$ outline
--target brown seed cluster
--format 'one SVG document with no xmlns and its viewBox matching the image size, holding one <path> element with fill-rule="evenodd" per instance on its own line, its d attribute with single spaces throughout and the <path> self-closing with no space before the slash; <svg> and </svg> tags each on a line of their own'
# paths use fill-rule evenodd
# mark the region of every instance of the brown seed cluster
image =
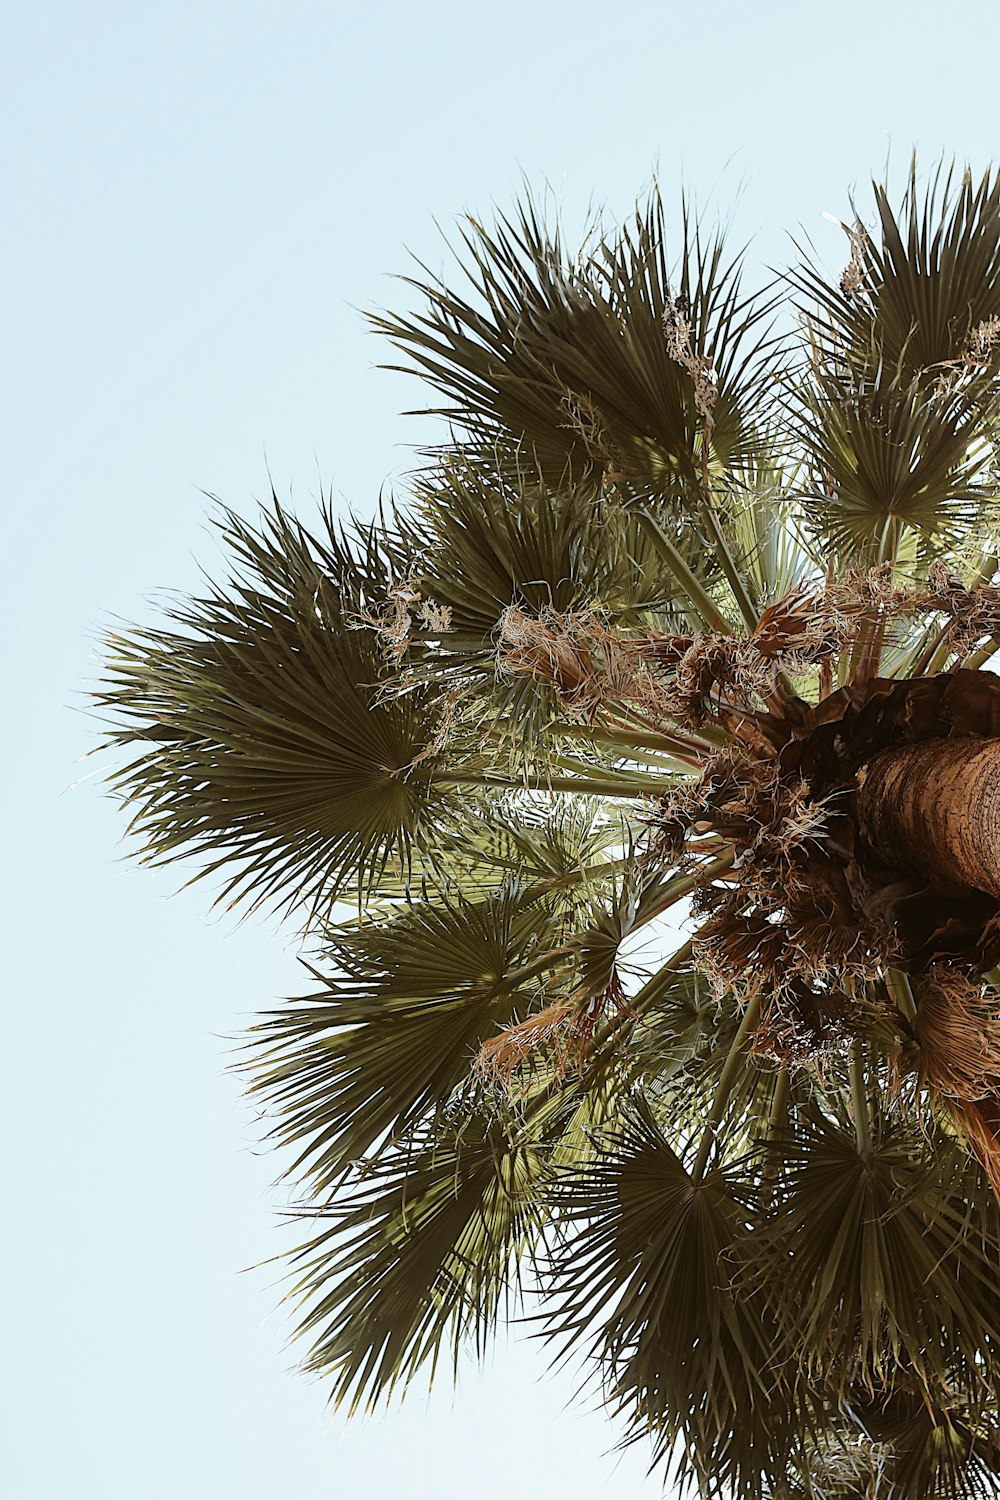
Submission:
<svg viewBox="0 0 1000 1500">
<path fill-rule="evenodd" d="M 669 298 L 664 309 L 663 320 L 667 351 L 670 357 L 687 370 L 693 381 L 696 409 L 710 425 L 718 397 L 717 374 L 712 359 L 695 352 L 692 343 L 692 328 L 686 300 Z"/>
</svg>

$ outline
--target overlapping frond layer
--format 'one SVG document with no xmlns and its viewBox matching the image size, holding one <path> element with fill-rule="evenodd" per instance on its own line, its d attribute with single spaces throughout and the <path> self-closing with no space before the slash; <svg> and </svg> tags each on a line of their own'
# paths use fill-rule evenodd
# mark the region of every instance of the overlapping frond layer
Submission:
<svg viewBox="0 0 1000 1500">
<path fill-rule="evenodd" d="M 800 1122 L 794 1137 L 782 1138 L 781 1210 L 761 1236 L 761 1253 L 771 1254 L 784 1269 L 780 1291 L 773 1284 L 775 1313 L 785 1320 L 790 1343 L 806 1351 L 829 1383 L 831 1370 L 842 1380 L 891 1388 L 893 1380 L 918 1370 L 930 1388 L 961 1387 L 973 1397 L 995 1361 L 1000 1325 L 1000 1290 L 989 1249 L 956 1239 L 964 1210 L 959 1183 L 973 1187 L 961 1155 L 941 1139 L 932 1158 L 920 1138 L 900 1121 L 887 1126 L 867 1153 L 859 1151 L 854 1131 L 821 1117 Z"/>
<path fill-rule="evenodd" d="M 925 189 L 912 174 L 898 207 L 877 187 L 875 227 L 848 228 L 849 265 L 837 284 L 808 264 L 789 278 L 802 326 L 780 343 L 769 332 L 775 290 L 744 294 L 741 260 L 684 214 L 674 239 L 658 194 L 613 234 L 595 224 L 576 256 L 530 203 L 492 229 L 469 219 L 462 233 L 463 292 L 423 271 L 409 283 L 419 311 L 376 319 L 450 425 L 389 516 L 309 534 L 276 502 L 257 526 L 223 515 L 232 574 L 156 627 L 116 634 L 102 700 L 126 762 L 113 777 L 152 862 L 194 854 L 232 900 L 279 902 L 308 923 L 312 991 L 263 1015 L 246 1051 L 254 1093 L 313 1224 L 290 1261 L 307 1366 L 347 1405 L 369 1407 L 514 1311 L 527 1273 L 556 1347 L 591 1353 L 628 1439 L 649 1438 L 657 1461 L 720 1500 L 967 1500 L 1000 1493 L 1000 1042 L 997 902 L 971 862 L 948 856 L 931 825 L 885 820 L 884 767 L 959 765 L 999 733 L 1000 680 L 988 668 L 1000 640 L 996 431 L 1000 408 L 1000 180 L 938 173 Z"/>
<path fill-rule="evenodd" d="M 673 578 L 660 567 L 650 542 L 621 500 L 591 477 L 548 484 L 533 471 L 528 455 L 503 463 L 495 456 L 427 471 L 417 482 L 417 509 L 400 519 L 417 557 L 417 585 L 450 610 L 450 626 L 441 644 L 450 652 L 489 651 L 502 613 L 513 604 L 535 613 L 548 608 L 561 612 L 600 605 L 616 619 L 643 621 L 669 615 L 685 603 Z M 676 526 L 673 539 L 687 562 L 710 587 L 718 571 L 712 559 L 702 557 L 692 535 Z"/>
<path fill-rule="evenodd" d="M 995 487 L 989 463 L 990 449 L 978 440 L 979 426 L 967 390 L 942 388 L 929 397 L 918 379 L 904 381 L 879 370 L 877 380 L 861 376 L 849 385 L 820 367 L 805 394 L 801 431 L 807 437 L 817 487 L 803 497 L 814 526 L 845 557 L 858 559 L 889 554 L 895 531 L 910 528 L 930 550 L 953 547 L 966 534 L 984 503 L 993 498 Z"/>
<path fill-rule="evenodd" d="M 816 531 L 846 555 L 888 556 L 892 529 L 912 528 L 932 553 L 954 547 L 996 492 L 991 457 L 998 402 L 996 374 L 1000 360 L 1000 177 L 988 173 L 976 185 L 966 173 L 956 187 L 950 173 L 939 172 L 924 193 L 913 170 L 898 219 L 883 186 L 875 185 L 878 224 L 873 232 L 858 220 L 848 230 L 851 260 L 838 285 L 831 285 L 817 268 L 807 265 L 791 279 L 803 294 L 811 379 L 795 389 L 802 416 L 793 426 L 809 449 L 808 503 Z"/>
<path fill-rule="evenodd" d="M 760 1475 L 778 1472 L 803 1425 L 787 1383 L 791 1371 L 760 1289 L 738 1281 L 737 1272 L 752 1249 L 741 1208 L 725 1175 L 715 1171 L 698 1181 L 684 1166 L 648 1109 L 640 1108 L 601 1140 L 598 1157 L 561 1183 L 556 1194 L 562 1228 L 552 1267 L 558 1310 L 551 1315 L 551 1336 L 574 1344 L 596 1328 L 596 1353 L 607 1365 L 611 1396 L 638 1428 L 654 1432 L 660 1456 L 669 1458 L 674 1444 L 696 1471 L 704 1493 L 724 1493 L 732 1485 L 744 1494 L 759 1493 Z"/>
</svg>

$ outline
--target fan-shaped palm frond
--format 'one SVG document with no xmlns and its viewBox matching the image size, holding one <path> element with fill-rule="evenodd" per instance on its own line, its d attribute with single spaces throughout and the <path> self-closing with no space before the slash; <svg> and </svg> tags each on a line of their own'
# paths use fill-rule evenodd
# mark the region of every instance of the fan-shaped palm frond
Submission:
<svg viewBox="0 0 1000 1500">
<path fill-rule="evenodd" d="M 995 379 L 1000 322 L 1000 180 L 988 173 L 975 188 L 967 173 L 954 193 L 951 175 L 939 172 L 923 197 L 913 167 L 899 223 L 883 187 L 875 186 L 880 229 L 877 238 L 858 221 L 848 231 L 852 259 L 838 286 L 832 286 L 810 265 L 792 279 L 804 294 L 813 384 L 799 389 L 813 475 L 810 507 L 816 524 L 845 554 L 879 555 L 891 528 L 911 527 L 938 547 L 952 547 L 975 519 L 978 507 L 994 495 L 990 460 L 997 403 Z"/>
<path fill-rule="evenodd" d="M 805 498 L 814 525 L 848 558 L 887 556 L 895 531 L 910 527 L 926 543 L 952 548 L 995 492 L 989 466 L 989 448 L 970 441 L 968 396 L 965 391 L 941 390 L 930 398 L 916 382 L 901 383 L 883 376 L 878 382 L 849 389 L 820 369 L 807 395 L 803 431 L 809 434 L 815 487 Z"/>
<path fill-rule="evenodd" d="M 627 478 L 664 496 L 700 493 L 702 435 L 711 444 L 714 462 L 731 469 L 747 461 L 759 445 L 750 414 L 774 367 L 765 326 L 770 303 L 741 293 L 739 260 L 727 260 L 721 235 L 706 241 L 685 214 L 676 270 L 670 268 L 663 202 L 656 193 L 630 226 L 608 239 L 596 229 L 579 257 L 567 259 L 559 235 L 547 234 L 530 199 L 515 220 L 501 219 L 492 234 L 470 219 L 462 235 L 472 301 L 459 298 L 437 278 L 410 281 L 429 309 L 411 317 L 380 315 L 372 320 L 451 403 L 443 412 L 489 443 L 502 434 L 533 453 L 547 479 L 558 483 L 568 469 L 622 472 Z M 672 326 L 673 342 L 664 335 L 665 321 Z"/>
<path fill-rule="evenodd" d="M 386 572 L 372 538 L 363 564 L 349 553 L 330 522 L 323 540 L 311 536 L 277 507 L 258 532 L 228 512 L 222 526 L 240 569 L 230 584 L 171 612 L 176 627 L 114 636 L 104 703 L 114 705 L 120 726 L 112 739 L 142 752 L 113 778 L 155 863 L 195 849 L 225 878 L 224 895 L 327 903 L 341 890 L 376 879 L 390 861 L 409 864 L 449 802 L 449 790 L 435 787 L 427 752 L 433 745 L 441 711 L 425 690 L 396 698 L 376 697 L 384 671 L 373 635 L 357 628 L 366 597 L 386 587 Z"/>
<path fill-rule="evenodd" d="M 966 1391 L 975 1390 L 993 1362 L 1000 1325 L 1000 1287 L 996 1283 L 993 1252 L 961 1237 L 951 1173 L 961 1170 L 960 1158 L 942 1141 L 932 1156 L 925 1138 L 903 1128 L 886 1126 L 867 1152 L 859 1148 L 855 1133 L 824 1117 L 800 1125 L 781 1145 L 782 1173 L 780 1211 L 761 1235 L 760 1247 L 771 1244 L 784 1281 L 775 1311 L 790 1313 L 788 1336 L 828 1378 L 836 1370 L 844 1384 L 854 1380 L 890 1386 L 899 1373 L 916 1376 L 927 1390 L 964 1381 Z"/>
<path fill-rule="evenodd" d="M 534 1000 L 541 975 L 557 966 L 562 955 L 545 947 L 552 942 L 548 912 L 509 892 L 473 904 L 455 896 L 449 904 L 420 902 L 392 920 L 356 929 L 345 927 L 331 935 L 324 962 L 342 977 L 267 1018 L 258 1027 L 255 1092 L 261 1092 L 279 1116 L 278 1137 L 300 1151 L 289 1171 L 309 1175 L 319 1190 L 327 1191 L 342 1173 L 388 1134 L 393 1138 L 446 1106 L 482 1043 Z"/>
<path fill-rule="evenodd" d="M 809 1426 L 808 1407 L 798 1410 L 787 1381 L 803 1401 L 788 1355 L 764 1306 L 763 1289 L 752 1291 L 738 1281 L 737 1270 L 752 1252 L 739 1199 L 726 1177 L 717 1171 L 698 1179 L 683 1166 L 648 1109 L 641 1107 L 601 1140 L 598 1155 L 560 1183 L 555 1193 L 562 1228 L 553 1260 L 554 1305 L 549 1322 L 550 1335 L 573 1346 L 590 1330 L 599 1356 L 607 1366 L 612 1401 L 628 1412 L 639 1431 L 653 1429 L 662 1455 L 669 1455 L 677 1439 L 707 1494 L 732 1486 L 753 1495 L 761 1473 L 778 1472 L 789 1449 Z"/>
<path fill-rule="evenodd" d="M 547 1170 L 538 1137 L 525 1127 L 509 1129 L 471 1117 L 458 1128 L 430 1131 L 382 1156 L 323 1214 L 323 1227 L 292 1257 L 295 1280 L 290 1295 L 305 1305 L 300 1332 L 313 1340 L 305 1366 L 331 1379 L 336 1400 L 370 1408 L 399 1382 L 405 1386 L 425 1362 L 432 1372 L 443 1346 L 450 1343 L 455 1354 L 468 1337 L 481 1349 L 516 1274 L 518 1259 L 536 1243 L 543 1219 L 538 1200 Z"/>
<path fill-rule="evenodd" d="M 853 224 L 845 225 L 851 261 L 837 284 L 832 286 L 814 264 L 805 263 L 792 279 L 807 298 L 804 308 L 824 352 L 854 370 L 871 369 L 873 347 L 882 363 L 906 382 L 921 377 L 928 383 L 961 366 L 972 372 L 968 356 L 979 356 L 987 368 L 993 364 L 992 343 L 969 344 L 975 332 L 1000 316 L 1000 175 L 985 172 L 977 184 L 967 170 L 955 185 L 956 170 L 939 165 L 925 189 L 913 161 L 898 215 L 883 184 L 873 184 L 877 221 L 874 230 L 867 228 L 856 211 Z"/>
<path fill-rule="evenodd" d="M 625 506 L 591 476 L 575 481 L 568 475 L 554 488 L 531 473 L 528 458 L 521 461 L 494 456 L 419 476 L 415 513 L 399 518 L 417 562 L 417 585 L 447 608 L 451 616 L 443 645 L 450 652 L 491 652 L 501 614 L 513 604 L 536 613 L 547 608 L 560 612 L 600 605 L 619 619 L 643 621 L 670 617 L 686 607 L 673 578 L 658 567 L 650 544 Z M 699 558 L 691 539 L 676 529 L 674 539 L 688 565 L 699 569 L 708 587 L 713 579 L 711 559 Z"/>
</svg>

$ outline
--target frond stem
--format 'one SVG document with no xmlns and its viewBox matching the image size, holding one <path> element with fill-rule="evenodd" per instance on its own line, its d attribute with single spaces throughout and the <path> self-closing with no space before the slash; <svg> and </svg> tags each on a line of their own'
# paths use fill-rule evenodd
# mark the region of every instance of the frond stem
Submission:
<svg viewBox="0 0 1000 1500">
<path fill-rule="evenodd" d="M 754 606 L 730 549 L 728 541 L 721 525 L 712 495 L 708 465 L 708 439 L 709 433 L 707 425 L 702 437 L 701 472 L 703 499 L 703 513 L 719 552 L 719 558 L 739 611 L 747 627 L 752 631 L 758 622 L 758 612 Z"/>
<path fill-rule="evenodd" d="M 718 633 L 728 635 L 733 633 L 731 625 L 654 517 L 646 512 L 636 511 L 637 520 L 651 542 L 707 626 Z"/>
<path fill-rule="evenodd" d="M 668 760 L 686 769 L 690 766 L 688 759 L 681 759 L 677 752 L 677 747 L 680 742 L 665 734 L 650 732 L 639 734 L 624 728 L 607 728 L 603 725 L 561 724 L 558 730 L 559 737 L 583 740 L 589 743 L 604 745 L 629 752 L 636 758 L 645 759 L 652 757 L 651 763 L 667 766 Z M 710 747 L 706 745 L 705 754 L 709 753 Z"/>
<path fill-rule="evenodd" d="M 983 666 L 1000 648 L 1000 636 L 994 635 L 982 646 L 978 648 L 965 659 L 964 666 L 970 669 L 977 670 Z"/>
<path fill-rule="evenodd" d="M 509 985 L 518 988 L 524 983 L 551 968 L 555 968 L 562 959 L 572 957 L 574 950 L 567 946 L 548 950 L 527 963 L 503 975 L 505 986 Z"/>
<path fill-rule="evenodd" d="M 659 735 L 680 747 L 688 750 L 698 758 L 699 764 L 706 754 L 710 754 L 713 746 L 727 743 L 726 737 L 718 731 L 710 730 L 706 734 L 704 726 L 699 736 L 677 730 L 665 731 L 631 705 L 614 701 L 616 708 L 628 716 L 624 719 L 613 718 L 612 722 L 616 727 L 627 730 L 636 725 L 649 733 Z"/>
<path fill-rule="evenodd" d="M 441 784 L 515 790 L 535 790 L 543 793 L 562 792 L 620 798 L 646 798 L 655 796 L 660 792 L 667 793 L 673 788 L 671 783 L 651 779 L 648 785 L 638 786 L 632 781 L 607 776 L 597 777 L 587 775 L 563 776 L 526 775 L 518 778 L 491 773 L 467 771 L 443 772 L 434 778 Z"/>
<path fill-rule="evenodd" d="M 851 1045 L 850 1076 L 851 1096 L 858 1152 L 862 1159 L 867 1161 L 871 1157 L 872 1147 L 872 1137 L 865 1081 L 864 1054 L 864 1042 L 859 1038 L 855 1038 Z"/>
<path fill-rule="evenodd" d="M 932 670 L 932 664 L 937 654 L 946 644 L 953 627 L 954 621 L 949 619 L 935 634 L 916 660 L 910 667 L 908 675 L 912 677 L 925 675 Z"/>
<path fill-rule="evenodd" d="M 916 1003 L 908 976 L 902 972 L 891 968 L 886 971 L 886 982 L 891 996 L 897 1008 L 908 1021 L 912 1021 L 916 1014 Z"/>
<path fill-rule="evenodd" d="M 790 1076 L 787 1063 L 782 1063 L 777 1076 L 764 1140 L 766 1154 L 761 1177 L 759 1200 L 761 1209 L 766 1212 L 771 1205 L 777 1176 L 777 1162 L 775 1158 L 774 1148 L 777 1137 L 785 1124 L 790 1086 Z"/>
<path fill-rule="evenodd" d="M 723 1116 L 732 1089 L 741 1067 L 746 1039 L 755 1027 L 759 1018 L 761 1002 L 757 993 L 748 1002 L 721 1074 L 708 1119 L 701 1137 L 697 1155 L 691 1176 L 695 1186 L 703 1179 L 718 1126 Z"/>
</svg>

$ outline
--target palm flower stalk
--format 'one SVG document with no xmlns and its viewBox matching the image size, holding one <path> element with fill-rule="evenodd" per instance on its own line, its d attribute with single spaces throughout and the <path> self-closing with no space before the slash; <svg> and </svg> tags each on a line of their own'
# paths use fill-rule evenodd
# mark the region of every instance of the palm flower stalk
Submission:
<svg viewBox="0 0 1000 1500">
<path fill-rule="evenodd" d="M 744 290 L 742 260 L 684 214 L 675 243 L 658 194 L 617 231 L 596 226 L 575 256 L 529 203 L 490 230 L 470 219 L 461 234 L 462 287 L 419 274 L 408 282 L 421 311 L 373 319 L 448 425 L 388 515 L 338 524 L 328 503 L 310 531 L 274 498 L 257 526 L 222 513 L 232 572 L 158 627 L 114 636 L 100 698 L 122 757 L 112 778 L 150 863 L 192 856 L 226 901 L 275 905 L 309 937 L 309 992 L 262 1015 L 248 1042 L 246 1068 L 299 1193 L 306 1237 L 289 1258 L 306 1364 L 350 1407 L 367 1406 L 471 1342 L 478 1350 L 528 1286 L 556 1348 L 593 1356 L 627 1440 L 648 1436 L 656 1459 L 712 1496 L 762 1497 L 1000 1495 L 1000 678 L 989 665 L 1000 642 L 995 436 L 1000 404 L 1000 178 L 938 171 L 924 186 L 913 169 L 898 205 L 876 184 L 873 227 L 852 216 L 840 280 L 808 261 L 758 295 Z"/>
</svg>

